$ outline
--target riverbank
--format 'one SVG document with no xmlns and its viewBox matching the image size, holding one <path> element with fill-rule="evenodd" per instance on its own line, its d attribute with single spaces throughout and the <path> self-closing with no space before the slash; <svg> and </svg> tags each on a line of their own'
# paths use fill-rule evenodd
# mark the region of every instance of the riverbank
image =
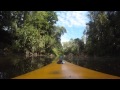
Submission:
<svg viewBox="0 0 120 90">
<path fill-rule="evenodd" d="M 25 58 L 36 57 L 45 57 L 52 58 L 57 57 L 53 54 L 44 54 L 46 53 L 42 54 L 38 53 L 26 52 L 27 53 L 19 52 L 14 52 L 6 50 L 0 50 L 0 58 L 8 58 L 6 57 L 10 58 L 15 57 L 19 57 L 20 56 Z"/>
</svg>

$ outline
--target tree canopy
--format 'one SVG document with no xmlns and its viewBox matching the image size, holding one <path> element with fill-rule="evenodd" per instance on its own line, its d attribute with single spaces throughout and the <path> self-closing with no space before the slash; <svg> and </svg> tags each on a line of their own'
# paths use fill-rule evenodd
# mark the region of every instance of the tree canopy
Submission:
<svg viewBox="0 0 120 90">
<path fill-rule="evenodd" d="M 61 35 L 65 33 L 66 31 L 66 29 L 62 26 L 57 26 L 55 25 L 58 20 L 56 12 L 52 11 L 0 11 L 0 46 L 1 46 L 0 48 L 3 49 L 7 47 L 8 48 L 16 52 L 23 52 L 28 51 L 33 53 L 36 52 L 41 52 L 48 53 L 52 52 L 52 49 L 55 48 L 62 48 L 61 41 Z"/>
<path fill-rule="evenodd" d="M 87 23 L 88 28 L 85 30 L 87 37 L 86 50 L 88 53 L 88 54 L 100 56 L 106 56 L 104 55 L 113 56 L 119 56 L 120 54 L 120 29 L 119 31 L 120 27 L 119 23 L 120 21 L 120 12 L 118 11 L 89 11 L 89 15 L 88 16 L 90 19 L 89 23 Z"/>
</svg>

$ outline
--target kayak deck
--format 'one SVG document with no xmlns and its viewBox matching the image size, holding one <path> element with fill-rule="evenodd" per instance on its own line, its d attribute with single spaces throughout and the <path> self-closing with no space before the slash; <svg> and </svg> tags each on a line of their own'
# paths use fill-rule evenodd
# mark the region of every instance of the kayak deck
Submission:
<svg viewBox="0 0 120 90">
<path fill-rule="evenodd" d="M 56 60 L 55 62 L 52 63 L 39 69 L 35 70 L 25 74 L 18 76 L 12 79 L 120 79 L 120 77 L 116 76 L 103 73 L 99 72 L 89 69 L 75 65 L 71 63 L 65 61 L 65 63 L 63 64 L 57 64 Z"/>
</svg>

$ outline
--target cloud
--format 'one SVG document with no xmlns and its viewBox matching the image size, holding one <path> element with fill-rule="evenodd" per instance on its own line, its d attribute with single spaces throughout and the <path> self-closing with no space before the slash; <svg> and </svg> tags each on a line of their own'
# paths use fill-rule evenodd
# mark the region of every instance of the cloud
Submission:
<svg viewBox="0 0 120 90">
<path fill-rule="evenodd" d="M 66 35 L 68 34 L 64 34 L 63 36 L 62 34 L 61 40 L 62 46 L 63 44 L 63 42 L 68 42 L 69 40 L 68 36 Z"/>
<path fill-rule="evenodd" d="M 88 19 L 86 15 L 87 15 L 87 11 L 57 11 L 58 19 L 57 25 L 58 24 L 59 25 L 71 27 L 74 26 L 78 26 L 85 27 L 86 25 L 86 21 L 87 23 Z"/>
<path fill-rule="evenodd" d="M 55 11 L 57 12 L 58 20 L 57 24 L 55 25 L 64 26 L 66 28 L 67 32 L 66 34 L 65 32 L 65 34 L 61 36 L 61 42 L 63 45 L 63 42 L 67 42 L 68 41 L 72 38 L 75 39 L 76 38 L 80 38 L 81 37 L 86 26 L 86 24 L 89 20 L 87 16 L 88 12 L 86 11 Z"/>
</svg>

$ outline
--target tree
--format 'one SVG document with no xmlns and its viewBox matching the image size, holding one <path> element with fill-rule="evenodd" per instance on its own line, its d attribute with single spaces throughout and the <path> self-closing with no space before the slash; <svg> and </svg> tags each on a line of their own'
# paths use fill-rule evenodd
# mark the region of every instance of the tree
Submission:
<svg viewBox="0 0 120 90">
<path fill-rule="evenodd" d="M 0 14 L 0 21 L 1 19 L 0 26 L 0 37 L 5 39 L 5 41 L 1 39 L 0 38 L 0 42 L 2 42 L 2 44 L 0 44 L 1 48 L 3 48 L 3 49 L 9 45 L 12 50 L 16 52 L 24 52 L 28 51 L 34 53 L 38 52 L 40 53 L 42 52 L 47 53 L 51 53 L 53 48 L 57 48 L 62 49 L 62 46 L 60 41 L 61 35 L 63 35 L 66 31 L 66 29 L 64 27 L 60 26 L 55 26 L 55 24 L 58 20 L 56 13 L 57 12 L 51 11 L 1 11 Z M 6 46 L 4 46 L 6 42 L 7 45 Z"/>
<path fill-rule="evenodd" d="M 76 54 L 81 54 L 83 52 L 84 48 L 84 43 L 81 39 L 77 38 L 75 39 L 70 39 L 70 41 L 68 42 L 64 42 L 63 45 L 64 53 L 67 54 L 71 53 Z"/>
<path fill-rule="evenodd" d="M 88 29 L 87 27 L 86 35 L 88 36 L 87 41 L 86 47 L 87 52 L 91 53 L 91 55 L 105 56 L 106 55 L 120 55 L 120 52 L 117 50 L 120 50 L 119 43 L 120 34 L 119 31 L 119 24 L 120 20 L 119 18 L 120 12 L 118 11 L 90 11 L 88 17 L 89 15 L 90 21 L 90 22 L 86 25 L 90 27 Z"/>
</svg>

